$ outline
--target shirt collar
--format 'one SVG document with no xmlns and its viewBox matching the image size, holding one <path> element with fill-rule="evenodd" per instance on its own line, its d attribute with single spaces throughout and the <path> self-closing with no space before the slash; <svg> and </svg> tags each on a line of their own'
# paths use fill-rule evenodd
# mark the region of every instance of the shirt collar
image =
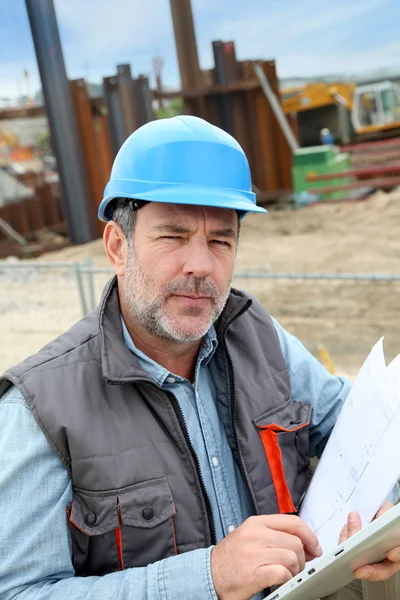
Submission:
<svg viewBox="0 0 400 600">
<path fill-rule="evenodd" d="M 121 320 L 123 339 L 126 346 L 138 360 L 141 366 L 160 387 L 164 385 L 168 377 L 173 377 L 178 381 L 183 381 L 185 380 L 181 377 L 171 373 L 136 347 L 130 335 L 123 318 L 121 314 Z M 207 365 L 214 354 L 218 344 L 217 335 L 213 324 L 203 338 L 200 347 L 197 363 Z"/>
</svg>

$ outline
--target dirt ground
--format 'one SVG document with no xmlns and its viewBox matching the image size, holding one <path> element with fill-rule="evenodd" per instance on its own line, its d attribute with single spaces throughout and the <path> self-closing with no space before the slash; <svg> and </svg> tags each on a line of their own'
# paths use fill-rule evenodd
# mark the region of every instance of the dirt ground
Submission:
<svg viewBox="0 0 400 600">
<path fill-rule="evenodd" d="M 309 206 L 298 210 L 271 211 L 268 215 L 249 215 L 244 219 L 236 272 L 307 273 L 379 273 L 400 275 L 400 190 L 389 194 L 379 192 L 366 202 Z M 327 348 L 339 372 L 354 377 L 373 344 L 385 335 L 385 351 L 388 361 L 400 352 L 400 322 L 398 316 L 400 304 L 400 283 L 373 283 L 342 281 L 306 281 L 247 279 L 235 279 L 235 285 L 253 292 L 275 317 L 316 355 L 319 343 Z M 12 271 L 0 271 L 1 294 L 0 299 L 0 371 L 38 348 L 78 319 L 81 313 L 74 274 L 53 270 L 40 274 Z M 68 247 L 41 257 L 32 262 L 81 261 L 91 255 L 96 266 L 108 266 L 101 240 L 82 246 Z M 100 275 L 95 278 L 97 298 L 107 275 Z"/>
</svg>

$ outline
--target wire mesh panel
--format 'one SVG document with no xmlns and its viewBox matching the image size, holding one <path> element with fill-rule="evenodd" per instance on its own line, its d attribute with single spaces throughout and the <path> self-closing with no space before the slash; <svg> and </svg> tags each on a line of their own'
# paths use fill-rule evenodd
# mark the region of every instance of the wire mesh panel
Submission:
<svg viewBox="0 0 400 600">
<path fill-rule="evenodd" d="M 400 324 L 398 317 L 398 308 L 400 304 L 400 277 L 392 275 L 385 276 L 340 274 L 282 274 L 246 272 L 234 276 L 233 285 L 252 293 L 278 321 L 291 333 L 298 337 L 314 355 L 320 358 L 319 351 L 320 347 L 326 348 L 338 372 L 353 378 L 358 371 L 372 347 L 381 336 L 385 335 L 385 354 L 388 362 L 399 352 Z M 0 261 L 0 372 L 35 352 L 52 339 L 66 330 L 84 315 L 98 305 L 104 286 L 114 273 L 111 268 L 92 266 L 90 258 L 84 262 L 54 263 Z"/>
<path fill-rule="evenodd" d="M 62 266 L 56 263 L 47 267 L 33 263 L 28 266 L 6 261 L 0 261 L 0 373 L 37 351 L 47 343 L 67 329 L 82 317 L 83 312 L 82 299 L 77 281 L 77 269 L 75 265 Z"/>
</svg>

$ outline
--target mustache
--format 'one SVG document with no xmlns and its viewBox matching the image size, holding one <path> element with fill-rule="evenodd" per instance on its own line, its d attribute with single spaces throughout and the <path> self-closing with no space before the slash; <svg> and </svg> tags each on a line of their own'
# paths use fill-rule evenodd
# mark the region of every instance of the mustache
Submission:
<svg viewBox="0 0 400 600">
<path fill-rule="evenodd" d="M 215 300 L 219 298 L 220 293 L 217 287 L 203 278 L 188 278 L 187 280 L 180 282 L 171 282 L 166 285 L 164 289 L 165 295 L 184 294 L 190 294 L 203 295 Z"/>
</svg>

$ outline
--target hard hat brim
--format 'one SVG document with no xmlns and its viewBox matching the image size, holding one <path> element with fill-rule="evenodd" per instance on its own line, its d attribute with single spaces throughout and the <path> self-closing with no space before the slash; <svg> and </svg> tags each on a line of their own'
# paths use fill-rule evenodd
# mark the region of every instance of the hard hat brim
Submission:
<svg viewBox="0 0 400 600">
<path fill-rule="evenodd" d="M 182 184 L 178 185 L 174 184 L 142 185 L 149 182 L 140 182 L 142 186 L 135 182 L 134 186 L 130 180 L 113 180 L 108 183 L 103 200 L 100 204 L 98 214 L 99 219 L 105 222 L 110 220 L 106 210 L 109 203 L 116 198 L 130 198 L 144 201 L 201 206 L 207 206 L 234 210 L 242 212 L 241 218 L 249 212 L 268 213 L 266 209 L 256 205 L 254 193 L 240 190 L 215 188 L 208 188 Z M 146 187 L 153 188 L 145 190 Z"/>
</svg>

